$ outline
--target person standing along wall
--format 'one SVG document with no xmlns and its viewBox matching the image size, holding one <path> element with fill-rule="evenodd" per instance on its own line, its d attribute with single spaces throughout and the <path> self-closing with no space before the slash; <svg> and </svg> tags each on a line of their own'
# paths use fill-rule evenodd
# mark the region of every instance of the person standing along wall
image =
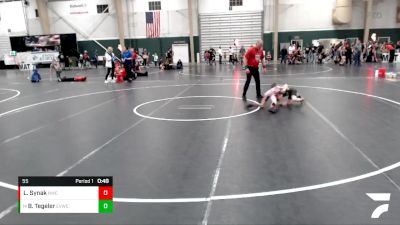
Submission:
<svg viewBox="0 0 400 225">
<path fill-rule="evenodd" d="M 153 59 L 153 60 L 155 67 L 157 67 L 158 57 L 157 53 L 155 53 L 152 55 Z"/>
<path fill-rule="evenodd" d="M 62 67 L 58 58 L 54 58 L 50 66 L 50 74 L 53 69 L 56 73 L 57 78 L 58 82 L 61 82 L 62 81 L 61 78 Z"/>
<path fill-rule="evenodd" d="M 281 58 L 281 65 L 282 63 L 287 64 L 288 51 L 285 45 L 284 45 L 280 52 Z"/>
<path fill-rule="evenodd" d="M 105 53 L 104 57 L 106 62 L 105 61 L 105 66 L 107 69 L 107 73 L 105 77 L 105 82 L 103 83 L 108 83 L 108 77 L 111 71 L 111 78 L 112 78 L 111 82 L 115 82 L 114 69 L 115 71 L 115 65 L 114 61 L 115 57 L 113 52 L 113 48 L 112 47 L 108 47 L 106 52 Z"/>
<path fill-rule="evenodd" d="M 82 55 L 83 68 L 88 67 L 90 67 L 90 58 L 88 53 L 89 52 L 85 50 L 83 56 Z"/>
<path fill-rule="evenodd" d="M 347 41 L 345 45 L 346 47 L 345 46 L 346 51 L 345 55 L 346 59 L 346 65 L 349 64 L 351 65 L 352 63 L 352 49 L 349 42 Z"/>
<path fill-rule="evenodd" d="M 97 50 L 95 50 L 94 57 L 93 61 L 96 68 L 98 68 L 98 54 Z"/>
<path fill-rule="evenodd" d="M 315 46 L 313 45 L 311 48 L 311 63 L 314 64 L 316 63 L 317 55 L 317 51 Z"/>
<path fill-rule="evenodd" d="M 243 45 L 242 45 L 239 51 L 240 62 L 243 67 L 243 59 L 246 52 L 246 51 Z"/>
<path fill-rule="evenodd" d="M 233 64 L 234 63 L 233 60 L 233 53 L 234 53 L 232 48 L 230 45 L 229 50 L 229 62 Z"/>
<path fill-rule="evenodd" d="M 130 47 L 132 48 L 129 48 L 130 53 L 131 51 L 132 57 L 132 66 L 133 68 L 136 64 L 137 56 L 137 54 L 134 48 Z"/>
<path fill-rule="evenodd" d="M 354 65 L 357 66 L 361 66 L 361 44 L 359 40 L 357 40 L 357 42 L 354 47 Z"/>
<path fill-rule="evenodd" d="M 58 57 L 60 64 L 63 70 L 65 67 L 65 65 L 66 59 L 62 51 L 60 51 Z"/>
<path fill-rule="evenodd" d="M 165 69 L 169 69 L 172 68 L 173 62 L 173 57 L 174 53 L 172 49 L 173 48 L 169 48 L 169 49 L 166 55 L 167 55 L 166 58 L 166 62 L 165 64 L 167 64 L 164 66 L 168 67 Z"/>
<path fill-rule="evenodd" d="M 388 49 L 389 53 L 389 63 L 393 63 L 395 54 L 395 49 L 392 43 L 391 42 L 387 44 L 386 47 Z"/>
<path fill-rule="evenodd" d="M 143 66 L 147 66 L 149 57 L 147 49 L 144 49 L 143 52 L 142 56 L 143 58 Z"/>
<path fill-rule="evenodd" d="M 219 58 L 219 64 L 222 64 L 222 57 L 223 53 L 221 47 L 221 45 L 217 51 Z"/>
</svg>

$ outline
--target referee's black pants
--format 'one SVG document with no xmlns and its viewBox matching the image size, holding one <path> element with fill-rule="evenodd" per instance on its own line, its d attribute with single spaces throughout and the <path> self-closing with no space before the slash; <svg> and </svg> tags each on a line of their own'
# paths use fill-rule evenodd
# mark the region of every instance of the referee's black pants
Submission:
<svg viewBox="0 0 400 225">
<path fill-rule="evenodd" d="M 127 81 L 130 82 L 131 82 L 134 78 L 135 80 L 134 75 L 132 71 L 132 67 L 131 63 L 127 63 L 123 65 L 125 66 L 124 67 L 127 75 L 126 78 Z"/>
<path fill-rule="evenodd" d="M 249 87 L 251 80 L 251 79 L 253 76 L 256 83 L 256 89 L 257 97 L 261 97 L 260 82 L 260 77 L 258 67 L 251 67 L 249 66 L 248 68 L 250 71 L 249 75 L 248 73 L 247 76 L 246 81 L 243 92 L 243 96 L 246 96 L 247 91 Z"/>
</svg>

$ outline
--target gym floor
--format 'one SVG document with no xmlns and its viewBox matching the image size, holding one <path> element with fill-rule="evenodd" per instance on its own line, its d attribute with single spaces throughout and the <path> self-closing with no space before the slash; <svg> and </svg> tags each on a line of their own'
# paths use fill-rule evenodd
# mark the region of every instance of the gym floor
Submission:
<svg viewBox="0 0 400 225">
<path fill-rule="evenodd" d="M 261 76 L 262 90 L 266 91 L 272 82 L 287 83 L 296 89 L 307 100 L 301 105 L 281 108 L 276 114 L 248 105 L 257 100 L 253 79 L 245 103 L 241 97 L 245 77 L 243 71 L 230 65 L 204 65 L 188 66 L 182 71 L 161 71 L 150 67 L 148 77 L 140 77 L 130 84 L 103 84 L 105 69 L 64 71 L 63 75 L 83 74 L 88 76 L 88 82 L 58 83 L 49 74 L 47 69 L 40 69 L 44 81 L 32 84 L 27 79 L 28 73 L 15 70 L 0 70 L 0 224 L 400 224 L 400 80 L 374 79 L 373 72 L 374 68 L 385 67 L 390 71 L 400 71 L 400 65 L 384 65 L 366 64 L 359 67 L 328 65 L 268 65 L 267 73 Z M 16 209 L 17 195 L 15 188 L 18 176 L 114 176 L 114 212 L 110 214 L 18 214 Z M 375 202 L 365 193 L 391 193 L 390 202 Z M 371 219 L 372 212 L 381 204 L 389 204 L 389 210 L 377 219 Z"/>
</svg>

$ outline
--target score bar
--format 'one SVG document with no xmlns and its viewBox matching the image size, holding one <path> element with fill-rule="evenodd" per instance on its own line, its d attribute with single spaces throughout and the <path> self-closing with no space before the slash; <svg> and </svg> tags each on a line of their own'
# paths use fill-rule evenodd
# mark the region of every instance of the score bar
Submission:
<svg viewBox="0 0 400 225">
<path fill-rule="evenodd" d="M 113 177 L 42 177 L 18 177 L 18 212 L 21 213 L 112 213 L 113 209 Z"/>
</svg>

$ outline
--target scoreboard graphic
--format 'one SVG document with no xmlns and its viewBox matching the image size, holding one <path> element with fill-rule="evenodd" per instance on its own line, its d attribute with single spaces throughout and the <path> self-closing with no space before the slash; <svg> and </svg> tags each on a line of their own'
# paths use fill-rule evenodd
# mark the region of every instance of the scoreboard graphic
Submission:
<svg viewBox="0 0 400 225">
<path fill-rule="evenodd" d="M 21 213 L 112 213 L 113 209 L 113 177 L 46 177 L 37 177 L 18 177 L 18 212 Z"/>
</svg>

